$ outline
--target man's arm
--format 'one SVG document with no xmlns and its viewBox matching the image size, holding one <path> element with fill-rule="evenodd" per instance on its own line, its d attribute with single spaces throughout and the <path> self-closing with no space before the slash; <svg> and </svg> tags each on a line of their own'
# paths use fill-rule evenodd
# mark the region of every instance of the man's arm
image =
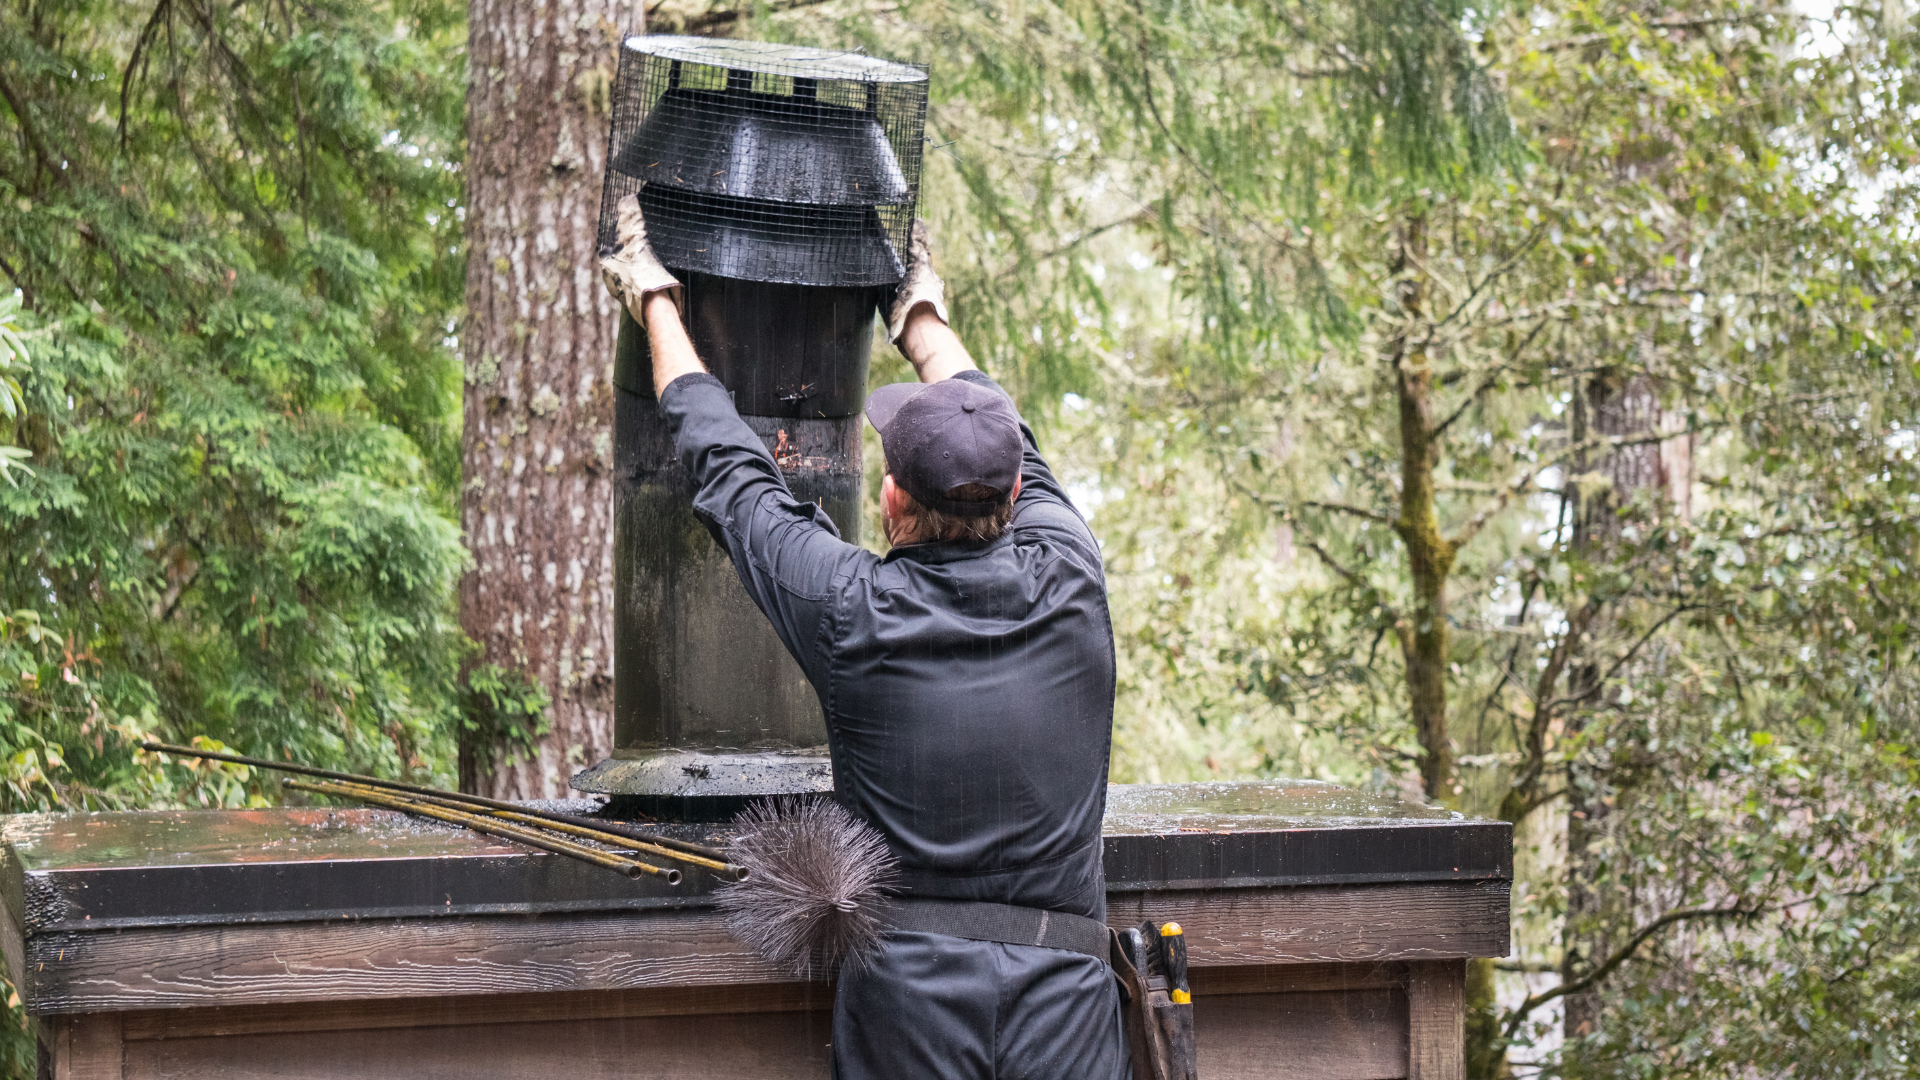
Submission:
<svg viewBox="0 0 1920 1080">
<path fill-rule="evenodd" d="M 663 399 L 668 386 L 684 375 L 708 372 L 700 360 L 681 322 L 678 304 L 668 290 L 647 293 L 642 302 L 645 316 L 641 321 L 648 335 L 656 399 Z"/>
<path fill-rule="evenodd" d="M 938 382 L 964 371 L 977 371 L 978 367 L 958 337 L 928 301 L 921 301 L 908 312 L 897 345 L 913 366 L 920 381 L 924 383 Z"/>
<path fill-rule="evenodd" d="M 778 636 L 809 676 L 822 675 L 816 642 L 823 620 L 829 616 L 837 585 L 873 555 L 842 540 L 833 522 L 817 505 L 796 500 L 761 438 L 740 418 L 725 387 L 710 374 L 697 370 L 679 375 L 660 389 L 659 405 L 668 425 L 678 459 L 694 483 L 693 508 L 727 552 L 748 595 L 770 621 Z"/>
</svg>

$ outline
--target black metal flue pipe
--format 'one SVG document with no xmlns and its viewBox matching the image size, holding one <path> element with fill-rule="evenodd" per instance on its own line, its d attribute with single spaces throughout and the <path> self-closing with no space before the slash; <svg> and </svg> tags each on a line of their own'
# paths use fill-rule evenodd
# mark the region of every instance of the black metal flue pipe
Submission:
<svg viewBox="0 0 1920 1080">
<path fill-rule="evenodd" d="M 623 314 L 615 365 L 615 753 L 572 780 L 573 788 L 616 796 L 613 809 L 681 820 L 725 819 L 759 794 L 830 791 L 824 719 L 811 686 L 744 591 L 727 554 L 691 510 L 691 483 L 675 456 L 655 399 L 644 331 Z M 857 542 L 860 524 L 861 420 L 875 315 L 885 287 L 838 288 L 749 282 L 682 271 L 684 319 L 699 355 L 734 395 L 736 407 L 773 454 L 797 500 L 819 503 L 849 542 Z"/>
</svg>

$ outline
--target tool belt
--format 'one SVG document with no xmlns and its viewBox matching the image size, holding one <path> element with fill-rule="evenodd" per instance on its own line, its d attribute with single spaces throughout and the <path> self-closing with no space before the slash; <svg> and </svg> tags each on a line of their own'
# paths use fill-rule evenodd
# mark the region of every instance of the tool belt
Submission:
<svg viewBox="0 0 1920 1080">
<path fill-rule="evenodd" d="M 932 933 L 972 940 L 1063 949 L 1105 961 L 1109 959 L 1109 929 L 1105 924 L 1091 918 L 1030 907 L 975 901 L 960 901 L 929 898 L 896 898 L 881 914 L 881 921 L 891 930 Z"/>
<path fill-rule="evenodd" d="M 1035 908 L 986 902 L 896 897 L 879 915 L 889 930 L 933 933 L 970 940 L 1064 949 L 1104 961 L 1111 966 L 1120 987 L 1134 1080 L 1196 1080 L 1197 1064 L 1184 935 L 1178 923 L 1149 923 L 1117 931 L 1094 919 Z"/>
<path fill-rule="evenodd" d="M 1176 922 L 1157 925 L 1149 921 L 1125 930 L 1110 930 L 1111 963 L 1121 987 L 1134 1080 L 1197 1080 L 1197 1060 L 1190 989 L 1188 983 L 1184 932 Z"/>
</svg>

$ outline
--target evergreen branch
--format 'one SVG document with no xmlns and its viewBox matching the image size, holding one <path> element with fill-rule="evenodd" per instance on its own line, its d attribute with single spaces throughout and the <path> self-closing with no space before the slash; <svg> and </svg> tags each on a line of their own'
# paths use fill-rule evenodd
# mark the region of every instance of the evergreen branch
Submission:
<svg viewBox="0 0 1920 1080">
<path fill-rule="evenodd" d="M 1317 540 L 1309 539 L 1305 541 L 1306 546 L 1318 556 L 1322 562 L 1348 582 L 1357 586 L 1365 586 L 1365 580 L 1354 571 L 1344 566 L 1329 553 L 1325 549 Z"/>
<path fill-rule="evenodd" d="M 1346 43 L 1336 37 L 1330 41 L 1319 41 L 1312 28 L 1285 8 L 1281 8 L 1275 12 L 1294 32 L 1301 40 L 1311 42 L 1315 45 L 1329 50 L 1341 60 L 1351 72 L 1366 73 L 1368 69 L 1365 59 L 1351 50 Z"/>
<path fill-rule="evenodd" d="M 1151 209 L 1144 203 L 1141 208 L 1121 218 L 1082 232 L 1048 250 L 1032 254 L 1028 257 L 1027 264 L 1049 260 L 1076 249 L 1096 237 L 1138 221 L 1142 215 Z M 995 278 L 1003 279 L 1012 275 L 1023 268 L 1023 263 L 1016 262 L 1001 271 Z"/>
<path fill-rule="evenodd" d="M 308 158 L 308 122 L 303 103 L 297 71 L 287 71 L 287 78 L 294 108 L 298 155 L 300 163 L 300 193 L 302 226 L 307 238 L 311 242 L 311 225 L 308 218 L 309 205 L 311 201 L 311 174 Z M 279 5 L 289 41 L 293 41 L 298 31 L 284 0 L 280 0 Z"/>
<path fill-rule="evenodd" d="M 22 100 L 4 74 L 0 74 L 0 98 L 4 100 L 19 122 L 23 136 L 44 168 L 53 174 L 63 186 L 71 189 L 73 180 L 54 158 L 29 114 Z M 69 160 L 63 157 L 61 161 Z"/>
<path fill-rule="evenodd" d="M 1711 605 L 1702 603 L 1681 604 L 1654 623 L 1609 667 L 1592 688 L 1579 694 L 1560 698 L 1552 703 L 1552 708 L 1575 704 L 1588 699 L 1601 692 L 1607 681 L 1614 677 L 1625 664 L 1629 662 L 1652 637 L 1674 619 L 1687 612 L 1705 609 Z"/>
<path fill-rule="evenodd" d="M 1306 507 L 1334 512 L 1338 512 L 1360 517 L 1391 528 L 1395 523 L 1391 517 L 1380 513 L 1345 504 L 1310 501 L 1300 504 Z"/>
<path fill-rule="evenodd" d="M 1205 166 L 1198 162 L 1173 132 L 1163 116 L 1153 89 L 1152 59 L 1143 39 L 1140 45 L 1142 85 L 1142 96 L 1156 125 L 1179 156 L 1191 166 L 1225 202 L 1232 212 L 1282 250 L 1292 251 L 1293 245 L 1270 231 L 1265 224 L 1246 212 Z M 1136 11 L 1145 21 L 1146 17 L 1136 0 Z"/>
<path fill-rule="evenodd" d="M 1644 943 L 1666 927 L 1680 922 L 1698 919 L 1734 917 L 1750 917 L 1761 913 L 1764 908 L 1736 904 L 1723 907 L 1679 909 L 1667 912 L 1636 932 L 1629 941 L 1599 965 L 1582 977 L 1530 996 L 1509 1013 L 1503 1036 L 1511 1040 L 1530 1013 L 1546 1003 L 1561 997 L 1581 992 L 1602 981 L 1634 955 Z"/>
<path fill-rule="evenodd" d="M 162 623 L 170 622 L 181 603 L 197 582 L 202 568 L 197 564 L 192 574 L 185 582 L 177 584 L 174 594 L 167 604 L 158 621 Z"/>
<path fill-rule="evenodd" d="M 1703 29 L 1726 25 L 1755 25 L 1767 19 L 1780 17 L 1779 11 L 1770 11 L 1762 14 L 1712 17 L 1680 17 L 1650 20 L 1643 25 L 1650 30 L 1684 30 Z M 1533 51 L 1548 53 L 1588 47 L 1610 41 L 1613 35 L 1596 33 L 1543 44 L 1535 47 Z"/>
<path fill-rule="evenodd" d="M 192 155 L 200 173 L 209 187 L 229 209 L 239 212 L 274 245 L 286 244 L 284 236 L 273 222 L 269 211 L 259 203 L 257 194 L 249 201 L 236 197 L 193 132 L 192 120 L 187 111 L 186 96 L 181 86 L 178 46 L 174 39 L 173 20 L 169 18 L 165 25 L 168 47 L 169 83 L 172 110 L 180 123 L 179 136 Z"/>
<path fill-rule="evenodd" d="M 1529 347 L 1548 323 L 1547 317 L 1542 318 L 1506 359 L 1492 369 L 1485 378 L 1454 411 L 1432 429 L 1431 437 L 1436 440 L 1442 438 L 1450 427 L 1482 396 L 1498 384 L 1498 380 Z"/>
<path fill-rule="evenodd" d="M 171 18 L 171 0 L 159 0 L 152 14 L 136 39 L 123 77 L 120 95 L 120 108 L 116 134 L 123 155 L 127 150 L 127 119 L 136 69 L 145 70 L 142 63 L 149 42 L 154 38 L 164 19 Z"/>
<path fill-rule="evenodd" d="M 6 259 L 4 255 L 0 255 L 0 272 L 4 272 L 20 291 L 22 296 L 23 306 L 29 310 L 37 310 L 33 291 L 28 284 L 23 281 L 17 269 Z"/>
</svg>

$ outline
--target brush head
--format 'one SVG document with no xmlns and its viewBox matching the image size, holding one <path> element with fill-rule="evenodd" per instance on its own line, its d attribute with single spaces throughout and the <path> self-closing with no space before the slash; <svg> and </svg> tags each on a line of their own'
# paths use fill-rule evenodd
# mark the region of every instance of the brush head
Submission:
<svg viewBox="0 0 1920 1080">
<path fill-rule="evenodd" d="M 768 962 L 803 979 L 828 977 L 843 967 L 861 965 L 878 945 L 885 928 L 880 912 L 898 875 L 895 859 L 878 832 L 831 799 L 782 796 L 755 803 L 733 820 L 739 834 L 729 848 L 731 860 L 751 871 L 748 879 L 722 887 L 715 896 L 730 934 Z"/>
</svg>

